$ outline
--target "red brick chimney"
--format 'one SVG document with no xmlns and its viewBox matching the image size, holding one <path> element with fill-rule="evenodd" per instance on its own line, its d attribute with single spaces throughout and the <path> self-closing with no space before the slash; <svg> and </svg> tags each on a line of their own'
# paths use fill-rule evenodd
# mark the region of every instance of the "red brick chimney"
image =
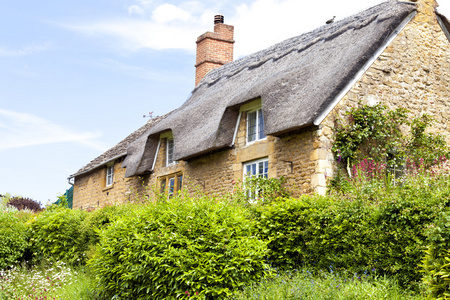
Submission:
<svg viewBox="0 0 450 300">
<path fill-rule="evenodd" d="M 223 15 L 216 15 L 214 18 L 214 32 L 207 32 L 198 37 L 197 41 L 196 68 L 196 76 L 195 85 L 197 86 L 200 81 L 208 72 L 229 62 L 233 61 L 233 46 L 234 42 L 233 38 L 234 32 L 234 26 L 224 24 L 224 19 Z"/>
</svg>

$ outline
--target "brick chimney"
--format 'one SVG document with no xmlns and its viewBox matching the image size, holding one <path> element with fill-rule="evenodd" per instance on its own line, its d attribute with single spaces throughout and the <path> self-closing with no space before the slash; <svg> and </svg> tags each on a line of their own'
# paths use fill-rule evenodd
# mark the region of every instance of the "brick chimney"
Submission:
<svg viewBox="0 0 450 300">
<path fill-rule="evenodd" d="M 216 15 L 214 18 L 214 32 L 206 32 L 197 38 L 196 69 L 196 76 L 195 85 L 197 86 L 201 80 L 208 72 L 229 62 L 233 61 L 233 46 L 234 42 L 233 38 L 234 32 L 234 26 L 224 24 L 224 19 L 223 15 Z"/>
</svg>

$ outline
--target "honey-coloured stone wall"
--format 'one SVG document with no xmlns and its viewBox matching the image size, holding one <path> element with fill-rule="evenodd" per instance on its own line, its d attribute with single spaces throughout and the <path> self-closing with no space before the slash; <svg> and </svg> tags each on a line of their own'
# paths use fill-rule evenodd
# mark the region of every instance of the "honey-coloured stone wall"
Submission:
<svg viewBox="0 0 450 300">
<path fill-rule="evenodd" d="M 417 14 L 395 38 L 325 119 L 320 126 L 320 133 L 318 138 L 327 154 L 322 163 L 322 170 L 318 170 L 318 174 L 322 174 L 319 185 L 322 190 L 326 172 L 332 176 L 334 163 L 331 149 L 333 138 L 333 129 L 337 118 L 343 119 L 346 112 L 353 106 L 364 104 L 372 105 L 380 103 L 386 105 L 392 109 L 400 107 L 408 109 L 412 118 L 426 113 L 434 117 L 436 122 L 432 130 L 446 136 L 447 142 L 450 142 L 450 44 L 438 21 L 434 11 L 435 2 L 431 0 L 422 0 L 418 2 L 419 10 Z"/>
</svg>

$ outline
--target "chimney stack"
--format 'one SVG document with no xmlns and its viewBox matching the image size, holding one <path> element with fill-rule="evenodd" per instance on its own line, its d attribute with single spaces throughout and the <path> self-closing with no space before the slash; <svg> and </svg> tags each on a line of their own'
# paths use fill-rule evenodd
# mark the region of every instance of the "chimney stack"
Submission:
<svg viewBox="0 0 450 300">
<path fill-rule="evenodd" d="M 208 72 L 229 62 L 233 61 L 233 46 L 234 42 L 233 38 L 234 34 L 234 26 L 224 24 L 224 15 L 216 15 L 214 18 L 214 32 L 207 32 L 198 37 L 197 41 L 196 66 L 196 74 L 195 85 L 197 86 L 201 80 Z"/>
</svg>

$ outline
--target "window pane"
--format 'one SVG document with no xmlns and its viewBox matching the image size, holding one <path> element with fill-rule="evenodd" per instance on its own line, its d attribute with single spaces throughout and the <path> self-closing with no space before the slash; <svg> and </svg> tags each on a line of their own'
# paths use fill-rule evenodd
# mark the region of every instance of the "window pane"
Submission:
<svg viewBox="0 0 450 300">
<path fill-rule="evenodd" d="M 265 125 L 264 124 L 264 120 L 262 110 L 261 108 L 259 111 L 258 109 L 258 139 L 263 139 L 267 136 L 264 133 L 264 129 Z"/>
<path fill-rule="evenodd" d="M 106 184 L 107 185 L 112 185 L 113 183 L 114 167 L 115 166 L 111 166 L 107 167 Z"/>
<path fill-rule="evenodd" d="M 169 181 L 169 188 L 168 195 L 170 199 L 172 197 L 174 193 L 175 179 L 176 178 L 170 178 Z"/>
<path fill-rule="evenodd" d="M 173 139 L 168 139 L 167 142 L 167 165 L 169 165 L 173 163 L 173 153 L 174 143 Z"/>
<path fill-rule="evenodd" d="M 246 173 L 245 171 L 246 175 L 251 175 L 251 165 L 246 165 Z"/>
<path fill-rule="evenodd" d="M 264 162 L 259 162 L 258 165 L 258 175 L 261 176 L 264 174 Z"/>
<path fill-rule="evenodd" d="M 182 189 L 182 182 L 183 176 L 181 175 L 179 176 L 178 177 L 178 188 L 177 186 L 178 190 L 180 190 Z"/>
<path fill-rule="evenodd" d="M 247 128 L 247 138 L 248 142 L 250 142 L 256 140 L 256 135 L 257 117 L 257 112 L 255 111 L 248 113 L 247 123 L 248 121 Z"/>
<path fill-rule="evenodd" d="M 268 161 L 264 161 L 264 173 L 263 173 L 265 178 L 268 178 Z"/>
<path fill-rule="evenodd" d="M 256 163 L 254 164 L 252 164 L 251 167 L 252 168 L 251 175 L 256 175 L 257 174 L 256 171 Z"/>
</svg>

